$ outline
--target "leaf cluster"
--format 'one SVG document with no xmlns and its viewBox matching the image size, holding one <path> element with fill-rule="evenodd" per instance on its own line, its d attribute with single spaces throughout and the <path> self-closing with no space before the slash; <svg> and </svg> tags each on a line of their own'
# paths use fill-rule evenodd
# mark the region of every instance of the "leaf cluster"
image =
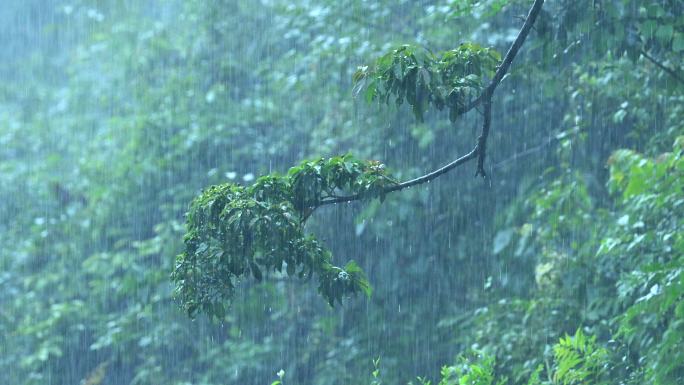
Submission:
<svg viewBox="0 0 684 385">
<path fill-rule="evenodd" d="M 346 295 L 361 291 L 369 295 L 371 291 L 362 269 L 352 260 L 343 267 L 333 266 L 331 252 L 323 247 L 315 237 L 306 233 L 304 223 L 313 210 L 332 199 L 350 194 L 366 198 L 383 197 L 385 188 L 396 183 L 387 173 L 384 165 L 379 162 L 358 160 L 348 155 L 302 162 L 299 166 L 294 167 L 285 175 L 270 175 L 259 178 L 250 186 L 227 183 L 209 187 L 193 200 L 187 216 L 187 232 L 184 238 L 185 250 L 177 258 L 172 277 L 176 284 L 176 295 L 191 317 L 200 311 L 221 317 L 225 312 L 225 303 L 231 299 L 240 280 L 251 275 L 259 282 L 267 272 L 275 272 L 305 278 L 318 277 L 318 291 L 332 306 Z"/>
<path fill-rule="evenodd" d="M 411 45 L 403 45 L 383 55 L 370 66 L 360 66 L 353 76 L 354 87 L 353 92 L 355 97 L 362 93 L 368 102 L 375 100 L 388 104 L 392 96 L 397 105 L 401 105 L 405 101 L 410 105 L 416 118 L 422 122 L 425 111 L 431 106 L 439 110 L 447 109 L 452 123 L 463 112 L 470 101 L 479 95 L 485 85 L 485 79 L 492 77 L 501 60 L 501 55 L 492 48 L 485 48 L 475 43 L 463 43 L 458 48 L 435 54 L 422 47 Z"/>
<path fill-rule="evenodd" d="M 493 356 L 486 355 L 477 352 L 473 352 L 475 356 L 472 360 L 465 356 L 459 357 L 459 362 L 457 365 L 441 367 L 441 373 L 442 378 L 438 385 L 502 385 L 507 381 L 503 379 L 496 380 L 495 371 L 495 360 Z"/>
<path fill-rule="evenodd" d="M 603 366 L 607 365 L 608 351 L 604 348 L 597 346 L 595 335 L 590 337 L 585 336 L 581 329 L 578 329 L 573 337 L 568 335 L 561 338 L 553 348 L 556 368 L 553 376 L 554 384 L 568 385 L 589 383 L 596 384 L 600 384 L 605 383 L 600 380 Z"/>
<path fill-rule="evenodd" d="M 609 161 L 611 174 L 608 185 L 612 192 L 618 196 L 622 210 L 613 229 L 601 243 L 598 253 L 601 257 L 614 260 L 619 258 L 626 269 L 617 285 L 618 299 L 627 306 L 625 312 L 618 316 L 619 326 L 618 336 L 623 338 L 632 346 L 637 346 L 644 358 L 642 362 L 648 377 L 653 379 L 655 383 L 679 383 L 684 379 L 680 345 L 684 337 L 684 236 L 681 230 L 684 226 L 684 174 L 684 136 L 679 136 L 675 141 L 672 150 L 651 158 L 630 150 L 616 151 Z"/>
</svg>

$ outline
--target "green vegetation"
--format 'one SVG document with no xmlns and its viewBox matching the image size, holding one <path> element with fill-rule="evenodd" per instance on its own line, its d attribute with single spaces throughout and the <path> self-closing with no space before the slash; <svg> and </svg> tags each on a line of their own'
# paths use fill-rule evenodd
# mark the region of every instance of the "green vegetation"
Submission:
<svg viewBox="0 0 684 385">
<path fill-rule="evenodd" d="M 194 200 L 188 214 L 188 231 L 185 237 L 185 250 L 177 259 L 173 277 L 178 284 L 178 295 L 192 317 L 200 306 L 206 313 L 221 316 L 225 315 L 224 303 L 233 297 L 236 281 L 249 271 L 257 280 L 262 280 L 262 270 L 282 272 L 284 267 L 289 276 L 297 275 L 301 278 L 315 274 L 320 278 L 319 291 L 332 306 L 346 294 L 363 291 L 370 295 L 370 287 L 358 265 L 353 260 L 341 268 L 332 265 L 330 252 L 321 247 L 314 237 L 305 234 L 304 222 L 314 209 L 338 197 L 339 192 L 368 198 L 379 197 L 384 198 L 385 188 L 397 185 L 386 173 L 384 165 L 373 161 L 361 161 L 345 156 L 306 162 L 289 170 L 286 176 L 264 176 L 247 188 L 231 183 L 210 187 Z"/>
<path fill-rule="evenodd" d="M 0 384 L 282 384 L 670 385 L 684 383 L 684 20 L 684 2 L 677 0 L 546 1 L 512 65 L 496 77 L 522 25 L 533 1 L 512 0 L 270 1 L 203 0 L 9 0 L 0 13 L 0 303 Z M 484 135 L 487 157 L 478 157 Z"/>
<path fill-rule="evenodd" d="M 421 122 L 428 106 L 433 105 L 438 111 L 448 107 L 450 120 L 455 123 L 457 117 L 466 110 L 470 100 L 478 96 L 484 85 L 482 80 L 486 76 L 492 77 L 502 58 L 497 51 L 471 43 L 463 43 L 457 48 L 435 55 L 421 47 L 403 45 L 380 57 L 371 67 L 363 66 L 354 73 L 353 78 L 355 83 L 354 94 L 357 95 L 362 92 L 367 101 L 380 100 L 388 104 L 390 96 L 395 96 L 395 103 L 400 106 L 404 100 L 409 104 L 417 119 Z"/>
</svg>

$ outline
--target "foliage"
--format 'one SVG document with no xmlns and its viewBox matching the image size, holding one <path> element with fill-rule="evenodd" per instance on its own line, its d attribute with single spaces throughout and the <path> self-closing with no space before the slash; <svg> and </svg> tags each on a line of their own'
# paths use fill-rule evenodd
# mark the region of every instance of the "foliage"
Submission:
<svg viewBox="0 0 684 385">
<path fill-rule="evenodd" d="M 427 108 L 431 105 L 438 110 L 447 109 L 452 123 L 463 112 L 468 103 L 477 97 L 485 84 L 485 79 L 492 76 L 501 60 L 500 54 L 492 48 L 485 48 L 473 43 L 463 43 L 457 48 L 437 54 L 433 54 L 425 48 L 409 45 L 403 45 L 380 57 L 370 66 L 360 67 L 354 75 L 354 96 L 362 93 L 367 101 L 378 100 L 385 103 L 390 103 L 390 96 L 394 96 L 398 106 L 406 100 L 418 120 L 422 121 Z"/>
<path fill-rule="evenodd" d="M 547 370 L 554 373 L 548 373 L 549 381 L 543 381 L 540 376 L 544 368 L 541 364 L 531 374 L 528 381 L 528 385 L 542 384 L 565 385 L 588 384 L 605 384 L 605 369 L 609 361 L 609 355 L 607 350 L 597 345 L 595 336 L 589 337 L 585 336 L 581 329 L 577 329 L 573 336 L 566 335 L 553 345 L 553 368 L 547 366 Z M 474 352 L 469 356 L 460 356 L 457 365 L 442 367 L 440 385 L 502 385 L 508 383 L 506 377 L 497 377 L 494 357 L 480 352 Z M 420 382 L 425 385 L 430 382 Z"/>
<path fill-rule="evenodd" d="M 674 383 L 684 381 L 684 370 L 681 351 L 676 348 L 684 338 L 683 324 L 684 320 L 684 277 L 681 272 L 684 267 L 684 238 L 681 230 L 684 225 L 684 211 L 682 193 L 684 186 L 684 136 L 676 139 L 671 152 L 665 152 L 653 160 L 630 150 L 617 151 L 609 160 L 611 171 L 609 186 L 617 196 L 624 213 L 617 220 L 618 224 L 602 242 L 599 253 L 607 258 L 629 258 L 625 263 L 633 267 L 624 272 L 617 284 L 618 294 L 627 305 L 626 311 L 618 317 L 621 334 L 630 346 L 640 350 L 647 377 L 655 383 Z"/>
<path fill-rule="evenodd" d="M 362 291 L 370 296 L 371 289 L 360 267 L 352 260 L 342 268 L 331 265 L 331 253 L 322 247 L 314 237 L 305 233 L 304 224 L 311 212 L 331 199 L 354 194 L 368 199 L 376 197 L 384 199 L 384 189 L 397 183 L 386 173 L 384 165 L 375 161 L 359 161 L 347 155 L 338 157 L 304 162 L 288 171 L 286 176 L 272 175 L 259 178 L 253 185 L 246 187 L 230 183 L 210 187 L 194 200 L 187 216 L 187 233 L 184 239 L 186 251 L 178 256 L 172 277 L 176 281 L 179 298 L 192 317 L 200 310 L 222 318 L 225 314 L 224 303 L 233 298 L 235 286 L 242 276 L 251 273 L 254 278 L 261 281 L 264 272 L 276 271 L 281 273 L 285 270 L 288 276 L 310 277 L 317 274 L 319 281 L 318 290 L 332 306 L 345 295 Z"/>
<path fill-rule="evenodd" d="M 200 314 L 192 321 L 178 309 L 170 276 L 176 255 L 183 252 L 184 214 L 202 187 L 230 183 L 244 194 L 256 184 L 255 176 L 272 174 L 289 181 L 286 168 L 302 159 L 319 159 L 350 152 L 362 159 L 383 159 L 398 181 L 424 174 L 472 148 L 480 123 L 478 114 L 464 115 L 458 131 L 433 104 L 425 105 L 421 121 L 414 119 L 406 94 L 400 107 L 379 109 L 354 102 L 352 78 L 357 67 L 410 42 L 418 60 L 423 50 L 434 65 L 443 53 L 462 41 L 477 41 L 502 53 L 514 38 L 530 1 L 394 0 L 390 1 L 80 0 L 8 0 L 0 13 L 0 300 L 0 379 L 11 384 L 79 383 L 124 384 L 268 384 L 277 379 L 287 384 L 337 385 L 381 381 L 386 384 L 440 382 L 440 367 L 473 348 L 492 358 L 493 379 L 508 378 L 508 384 L 554 384 L 554 345 L 580 328 L 595 349 L 608 351 L 599 381 L 628 385 L 681 383 L 681 188 L 680 154 L 684 117 L 681 48 L 681 0 L 548 1 L 493 103 L 486 184 L 473 181 L 472 170 L 458 170 L 420 188 L 409 188 L 385 201 L 324 205 L 308 216 L 302 237 L 313 237 L 336 257 L 353 256 L 373 284 L 374 296 L 331 308 L 309 286 L 286 283 L 287 265 L 280 272 L 258 267 L 273 278 L 255 281 L 248 266 L 234 290 L 231 310 L 216 322 Z M 382 373 L 368 379 L 369 358 L 382 356 Z M 470 98 L 482 91 L 476 86 L 463 90 Z M 300 205 L 321 198 L 316 189 Z M 308 213 L 291 206 L 295 218 Z"/>
<path fill-rule="evenodd" d="M 596 337 L 586 337 L 580 328 L 578 329 L 574 336 L 565 336 L 554 346 L 555 370 L 553 376 L 554 383 L 568 385 L 589 383 L 598 385 L 604 383 L 601 379 L 607 359 L 607 351 L 603 348 L 596 346 Z"/>
<path fill-rule="evenodd" d="M 475 359 L 469 359 L 463 356 L 459 358 L 459 364 L 452 366 L 444 366 L 441 370 L 441 379 L 438 385 L 502 385 L 506 383 L 505 378 L 495 382 L 494 363 L 494 357 L 488 356 L 484 356 L 480 353 L 475 353 Z"/>
</svg>

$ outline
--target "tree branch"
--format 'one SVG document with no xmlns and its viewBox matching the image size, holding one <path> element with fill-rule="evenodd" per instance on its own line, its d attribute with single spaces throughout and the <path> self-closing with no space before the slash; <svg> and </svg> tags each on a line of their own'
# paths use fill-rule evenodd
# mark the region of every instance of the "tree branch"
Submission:
<svg viewBox="0 0 684 385">
<path fill-rule="evenodd" d="M 390 186 L 383 190 L 383 194 L 402 190 L 412 186 L 422 184 L 430 181 L 469 161 L 475 158 L 478 154 L 478 148 L 477 146 L 470 151 L 470 152 L 463 156 L 440 168 L 420 177 Z M 324 200 L 320 202 L 319 206 L 337 203 L 344 203 L 362 199 L 365 196 L 358 194 L 353 195 L 333 198 Z"/>
<path fill-rule="evenodd" d="M 486 173 L 484 169 L 484 162 L 486 154 L 486 146 L 489 132 L 491 124 L 491 96 L 483 102 L 484 112 L 483 110 L 484 119 L 481 134 L 478 139 L 478 143 L 476 148 L 478 153 L 478 162 L 476 171 L 475 176 L 481 176 L 486 179 Z"/>
<path fill-rule="evenodd" d="M 515 57 L 525 41 L 537 18 L 542 8 L 544 0 L 535 0 L 522 27 L 513 43 L 506 54 L 502 63 L 499 67 L 494 77 L 483 94 L 490 97 L 492 95 L 504 76 L 508 71 Z"/>
<path fill-rule="evenodd" d="M 465 107 L 458 115 L 464 114 L 482 104 L 484 108 L 484 120 L 481 134 L 478 139 L 477 145 L 468 153 L 440 168 L 420 177 L 393 185 L 386 188 L 382 191 L 383 195 L 428 182 L 477 157 L 478 161 L 476 176 L 486 176 L 484 169 L 484 161 L 486 153 L 486 144 L 491 123 L 491 99 L 495 90 L 509 69 L 515 57 L 525 41 L 541 10 L 544 0 L 535 0 L 522 27 L 497 70 L 490 83 L 478 97 Z M 317 207 L 330 204 L 351 202 L 365 198 L 360 193 L 348 196 L 338 197 L 322 200 Z"/>
<path fill-rule="evenodd" d="M 528 35 L 542 8 L 544 0 L 535 0 L 522 27 L 513 43 L 507 52 L 501 64 L 498 68 L 492 80 L 479 97 L 463 108 L 461 114 L 465 114 L 482 103 L 487 98 L 491 98 L 496 88 L 502 80 L 505 75 L 508 71 L 513 61 Z"/>
<path fill-rule="evenodd" d="M 667 67 L 663 64 L 650 55 L 645 51 L 641 50 L 641 54 L 659 68 L 665 72 L 676 80 L 682 83 L 684 83 L 684 78 L 672 69 Z"/>
</svg>

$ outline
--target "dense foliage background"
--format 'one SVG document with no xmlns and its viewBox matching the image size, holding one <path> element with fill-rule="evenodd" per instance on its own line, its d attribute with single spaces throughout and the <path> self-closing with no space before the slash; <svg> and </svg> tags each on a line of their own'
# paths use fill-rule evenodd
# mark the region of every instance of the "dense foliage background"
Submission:
<svg viewBox="0 0 684 385">
<path fill-rule="evenodd" d="M 390 195 L 386 200 L 333 205 L 317 212 L 308 225 L 342 262 L 354 258 L 367 273 L 374 290 L 371 299 L 358 297 L 332 309 L 316 292 L 314 283 L 285 279 L 248 280 L 238 287 L 234 304 L 221 319 L 189 319 L 174 301 L 169 276 L 182 244 L 185 211 L 203 187 L 230 180 L 248 184 L 261 174 L 285 171 L 302 159 L 353 152 L 359 158 L 382 160 L 402 180 L 423 174 L 472 149 L 481 118 L 474 112 L 452 125 L 446 112 L 426 112 L 419 122 L 409 108 L 368 105 L 351 97 L 354 70 L 401 43 L 413 43 L 439 51 L 470 40 L 503 52 L 514 38 L 530 3 L 525 1 L 413 0 L 260 0 L 5 0 L 0 17 L 0 382 L 10 384 L 267 384 L 394 384 L 398 383 L 485 384 L 684 384 L 684 89 L 684 2 L 677 0 L 550 0 L 494 99 L 486 181 L 474 178 L 474 166 L 461 168 L 432 183 Z"/>
</svg>

